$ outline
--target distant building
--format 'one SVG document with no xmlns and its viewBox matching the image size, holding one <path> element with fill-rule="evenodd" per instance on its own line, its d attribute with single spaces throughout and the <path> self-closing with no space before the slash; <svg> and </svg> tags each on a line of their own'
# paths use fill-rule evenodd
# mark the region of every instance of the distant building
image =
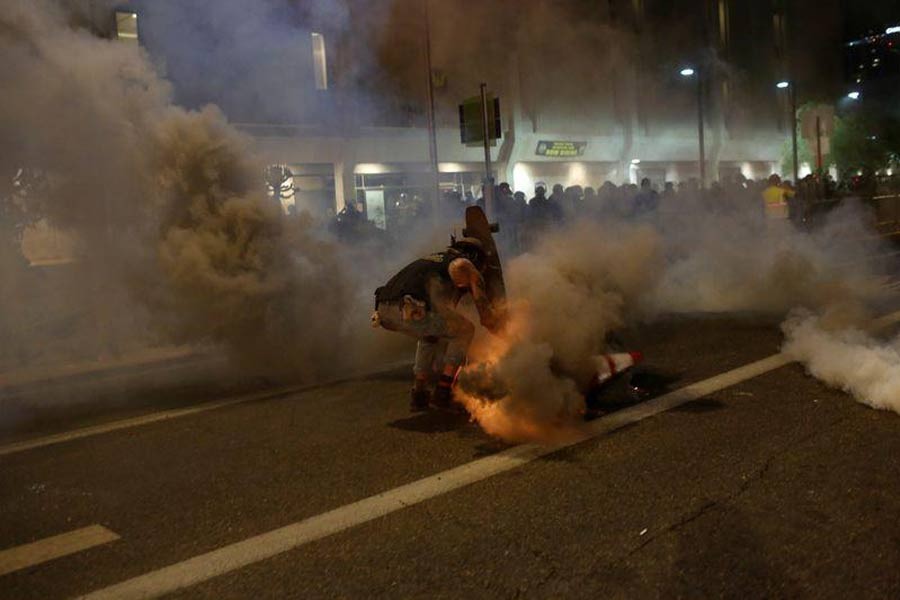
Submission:
<svg viewBox="0 0 900 600">
<path fill-rule="evenodd" d="M 649 177 L 656 185 L 698 177 L 697 82 L 679 74 L 687 66 L 702 74 L 708 180 L 739 174 L 759 180 L 780 169 L 784 142 L 790 134 L 787 94 L 774 84 L 795 74 L 802 90 L 839 87 L 840 46 L 826 29 L 795 26 L 806 3 L 823 19 L 836 19 L 837 0 L 740 2 L 735 0 L 498 0 L 490 1 L 443 0 L 430 2 L 431 51 L 441 189 L 478 192 L 482 177 L 482 149 L 460 144 L 457 105 L 476 93 L 483 80 L 500 99 L 503 135 L 491 152 L 496 177 L 531 195 L 535 181 L 598 186 L 606 179 L 618 183 Z M 343 3 L 308 3 L 286 0 L 209 2 L 205 14 L 188 14 L 177 0 L 132 0 L 116 11 L 114 36 L 128 43 L 138 39 L 164 75 L 174 83 L 176 101 L 189 107 L 216 102 L 236 125 L 256 138 L 266 161 L 290 167 L 298 208 L 330 215 L 355 199 L 390 225 L 394 213 L 429 197 L 423 0 L 348 0 Z M 829 68 L 831 48 L 837 57 Z M 837 86 L 828 80 L 837 71 Z"/>
</svg>

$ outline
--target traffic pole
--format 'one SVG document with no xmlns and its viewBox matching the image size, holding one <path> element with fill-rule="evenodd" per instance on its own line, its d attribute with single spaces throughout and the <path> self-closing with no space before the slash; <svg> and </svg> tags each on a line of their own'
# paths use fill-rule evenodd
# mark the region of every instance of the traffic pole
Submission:
<svg viewBox="0 0 900 600">
<path fill-rule="evenodd" d="M 431 166 L 432 182 L 432 213 L 434 222 L 438 223 L 440 219 L 440 206 L 441 202 L 440 193 L 439 167 L 437 151 L 434 99 L 431 53 L 429 7 L 429 0 L 424 0 L 424 9 L 425 56 L 427 65 L 427 92 L 428 100 L 427 113 L 429 144 L 429 158 Z"/>
<path fill-rule="evenodd" d="M 821 141 L 821 118 L 817 113 L 816 120 L 816 124 L 817 156 L 817 174 L 820 179 L 821 177 L 823 166 L 822 148 Z"/>
<path fill-rule="evenodd" d="M 799 171 L 798 150 L 797 129 L 798 125 L 797 120 L 797 114 L 796 85 L 794 81 L 790 81 L 790 88 L 791 112 L 792 141 L 793 175 L 793 180 L 795 187 L 799 186 Z"/>
<path fill-rule="evenodd" d="M 484 146 L 485 177 L 483 187 L 483 195 L 485 206 L 485 212 L 489 219 L 493 214 L 493 181 L 490 148 L 490 132 L 491 128 L 488 119 L 489 112 L 488 112 L 486 88 L 486 83 L 480 83 L 480 92 L 482 108 L 482 114 Z"/>
<path fill-rule="evenodd" d="M 703 72 L 702 68 L 698 67 L 697 72 L 697 95 L 698 117 L 698 131 L 699 153 L 700 186 L 704 190 L 706 186 L 706 167 L 705 154 L 704 131 L 704 117 L 703 94 Z"/>
</svg>

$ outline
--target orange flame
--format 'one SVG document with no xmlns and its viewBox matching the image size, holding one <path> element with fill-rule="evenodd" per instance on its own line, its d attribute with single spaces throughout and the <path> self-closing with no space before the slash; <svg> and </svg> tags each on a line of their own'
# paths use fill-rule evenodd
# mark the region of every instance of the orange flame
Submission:
<svg viewBox="0 0 900 600">
<path fill-rule="evenodd" d="M 454 393 L 456 400 L 462 404 L 475 422 L 488 434 L 510 442 L 538 442 L 551 444 L 576 439 L 585 435 L 581 424 L 564 415 L 551 421 L 539 421 L 531 416 L 511 409 L 516 404 L 509 395 L 499 398 L 489 398 L 457 386 Z M 521 301 L 509 306 L 508 317 L 505 328 L 500 334 L 478 338 L 470 350 L 469 363 L 461 370 L 461 375 L 478 371 L 492 371 L 514 345 L 529 338 L 530 308 L 526 302 Z"/>
</svg>

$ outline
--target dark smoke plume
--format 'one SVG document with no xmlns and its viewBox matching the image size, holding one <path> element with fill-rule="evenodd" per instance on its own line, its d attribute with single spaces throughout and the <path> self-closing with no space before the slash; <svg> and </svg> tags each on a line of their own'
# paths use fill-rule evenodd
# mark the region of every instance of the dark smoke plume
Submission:
<svg viewBox="0 0 900 600">
<path fill-rule="evenodd" d="M 170 87 L 159 77 L 142 51 L 100 38 L 71 26 L 68 13 L 49 1 L 12 0 L 0 15 L 0 122 L 0 173 L 14 172 L 21 166 L 37 165 L 49 173 L 53 184 L 45 200 L 47 217 L 54 226 L 77 232 L 85 247 L 77 268 L 93 288 L 88 303 L 97 304 L 112 321 L 117 313 L 146 314 L 141 331 L 124 333 L 181 343 L 222 342 L 243 365 L 312 378 L 339 365 L 339 339 L 351 292 L 332 248 L 318 237 L 310 220 L 286 220 L 266 197 L 262 182 L 262 166 L 253 159 L 248 141 L 232 129 L 214 107 L 189 112 L 172 105 Z"/>
</svg>

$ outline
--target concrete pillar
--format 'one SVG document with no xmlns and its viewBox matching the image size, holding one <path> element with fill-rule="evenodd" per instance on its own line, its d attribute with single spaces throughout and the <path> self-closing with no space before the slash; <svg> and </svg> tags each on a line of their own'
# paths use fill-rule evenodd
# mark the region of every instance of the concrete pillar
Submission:
<svg viewBox="0 0 900 600">
<path fill-rule="evenodd" d="M 354 164 L 341 160 L 334 163 L 335 196 L 334 201 L 335 211 L 339 212 L 344 208 L 346 200 L 351 200 L 355 202 L 356 196 L 355 183 Z"/>
<path fill-rule="evenodd" d="M 335 204 L 336 212 L 340 212 L 344 207 L 347 200 L 356 202 L 356 183 L 354 170 L 356 165 L 354 149 L 352 141 L 348 140 L 340 145 L 337 158 L 334 163 L 335 191 Z"/>
</svg>

